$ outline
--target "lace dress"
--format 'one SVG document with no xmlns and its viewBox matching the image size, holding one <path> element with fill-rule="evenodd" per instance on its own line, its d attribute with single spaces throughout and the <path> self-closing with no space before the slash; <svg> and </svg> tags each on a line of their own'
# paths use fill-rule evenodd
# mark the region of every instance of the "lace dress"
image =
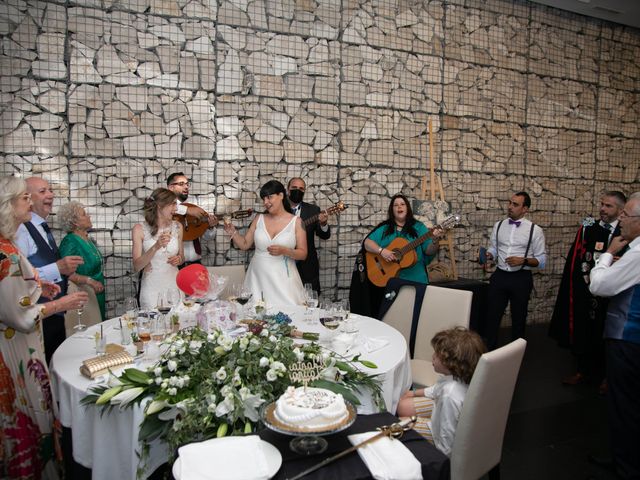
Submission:
<svg viewBox="0 0 640 480">
<path fill-rule="evenodd" d="M 294 260 L 286 256 L 273 256 L 266 249 L 271 245 L 279 245 L 294 249 L 296 245 L 295 229 L 297 217 L 293 217 L 287 226 L 272 238 L 267 231 L 264 222 L 264 218 L 261 214 L 258 219 L 254 236 L 255 252 L 245 276 L 245 285 L 252 293 L 254 299 L 259 299 L 263 296 L 268 306 L 281 305 L 301 305 L 304 301 L 304 288 Z"/>
<path fill-rule="evenodd" d="M 177 255 L 179 251 L 179 245 L 178 238 L 180 226 L 177 222 L 172 222 L 171 227 L 171 239 L 167 246 L 158 250 L 154 255 L 148 265 L 144 268 L 141 282 L 140 299 L 140 307 L 143 309 L 150 309 L 155 308 L 157 304 L 158 294 L 165 291 L 169 288 L 176 288 L 176 277 L 178 272 L 178 268 L 169 264 L 167 261 L 169 257 Z M 149 250 L 156 242 L 161 233 L 160 229 L 153 237 L 148 223 L 144 222 L 142 225 L 144 235 L 143 240 L 143 253 Z"/>
</svg>

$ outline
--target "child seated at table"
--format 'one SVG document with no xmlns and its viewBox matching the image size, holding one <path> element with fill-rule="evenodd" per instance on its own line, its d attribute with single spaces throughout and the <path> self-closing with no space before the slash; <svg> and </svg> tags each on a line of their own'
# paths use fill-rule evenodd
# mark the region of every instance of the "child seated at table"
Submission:
<svg viewBox="0 0 640 480">
<path fill-rule="evenodd" d="M 457 425 L 469 384 L 481 355 L 486 352 L 486 347 L 478 334 L 462 327 L 457 327 L 436 333 L 431 341 L 434 351 L 432 361 L 434 370 L 443 375 L 434 385 L 421 389 L 407 391 L 401 397 L 396 414 L 401 418 L 416 415 L 418 419 L 414 429 L 448 456 L 450 455 Z"/>
</svg>

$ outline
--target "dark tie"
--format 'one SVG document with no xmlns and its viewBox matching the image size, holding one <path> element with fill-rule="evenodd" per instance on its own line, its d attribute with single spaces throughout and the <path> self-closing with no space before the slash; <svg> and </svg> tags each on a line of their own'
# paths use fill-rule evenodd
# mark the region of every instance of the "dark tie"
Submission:
<svg viewBox="0 0 640 480">
<path fill-rule="evenodd" d="M 515 225 L 517 229 L 521 224 L 521 221 L 517 221 L 510 219 L 509 220 L 509 224 L 511 225 Z"/>
<path fill-rule="evenodd" d="M 604 223 L 603 226 L 603 228 L 609 232 L 611 232 L 613 230 L 612 225 L 608 223 Z"/>
<path fill-rule="evenodd" d="M 197 255 L 201 255 L 202 251 L 200 239 L 198 238 L 197 238 L 193 240 L 193 244 L 195 252 Z"/>
<path fill-rule="evenodd" d="M 48 243 L 52 250 L 57 254 L 58 249 L 53 235 L 47 223 L 43 222 L 41 225 L 45 232 L 47 236 Z"/>
</svg>

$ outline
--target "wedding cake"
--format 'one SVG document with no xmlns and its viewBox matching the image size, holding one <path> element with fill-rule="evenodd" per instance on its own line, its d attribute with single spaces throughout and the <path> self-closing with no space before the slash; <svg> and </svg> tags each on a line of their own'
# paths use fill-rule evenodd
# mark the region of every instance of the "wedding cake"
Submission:
<svg viewBox="0 0 640 480">
<path fill-rule="evenodd" d="M 275 414 L 276 419 L 287 426 L 304 431 L 325 431 L 337 428 L 346 422 L 350 416 L 342 396 L 325 389 L 308 387 L 296 387 L 290 386 L 282 396 L 276 401 Z"/>
</svg>

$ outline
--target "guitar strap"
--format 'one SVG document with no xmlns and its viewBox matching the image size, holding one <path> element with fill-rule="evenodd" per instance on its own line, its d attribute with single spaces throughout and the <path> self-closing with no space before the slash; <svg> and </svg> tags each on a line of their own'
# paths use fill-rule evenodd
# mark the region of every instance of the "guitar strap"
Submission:
<svg viewBox="0 0 640 480">
<path fill-rule="evenodd" d="M 535 225 L 532 221 L 531 228 L 529 234 L 528 241 L 524 255 L 525 260 L 526 259 L 529 251 L 535 226 Z M 504 219 L 499 222 L 496 232 L 496 255 L 499 251 L 499 233 L 501 226 L 504 221 Z M 523 263 L 517 271 L 522 270 L 525 266 Z M 496 263 L 497 265 L 497 258 Z"/>
</svg>

